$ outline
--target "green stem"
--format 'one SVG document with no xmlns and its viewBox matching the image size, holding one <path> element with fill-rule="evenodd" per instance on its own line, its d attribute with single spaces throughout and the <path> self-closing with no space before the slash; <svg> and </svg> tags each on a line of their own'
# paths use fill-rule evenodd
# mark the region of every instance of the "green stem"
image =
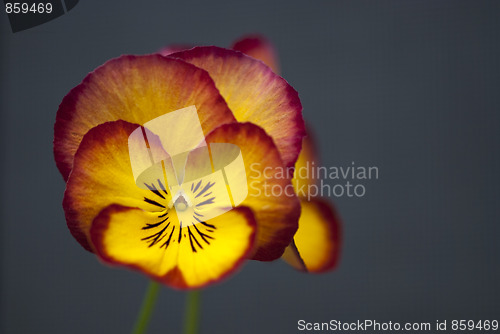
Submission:
<svg viewBox="0 0 500 334">
<path fill-rule="evenodd" d="M 147 328 L 153 311 L 160 287 L 159 283 L 154 281 L 150 282 L 143 300 L 141 308 L 139 313 L 132 333 L 135 334 L 141 334 L 146 333 Z"/>
<path fill-rule="evenodd" d="M 199 325 L 200 303 L 200 294 L 201 294 L 200 290 L 194 290 L 187 293 L 187 301 L 184 326 L 184 334 L 197 334 Z"/>
</svg>

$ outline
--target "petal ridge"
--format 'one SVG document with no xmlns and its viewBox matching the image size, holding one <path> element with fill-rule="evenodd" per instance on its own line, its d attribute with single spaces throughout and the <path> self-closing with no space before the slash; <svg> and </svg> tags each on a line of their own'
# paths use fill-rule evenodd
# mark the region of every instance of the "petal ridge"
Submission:
<svg viewBox="0 0 500 334">
<path fill-rule="evenodd" d="M 168 112 L 192 105 L 197 107 L 205 135 L 218 125 L 235 121 L 234 116 L 217 89 L 213 80 L 206 71 L 184 61 L 155 54 L 141 56 L 125 55 L 108 61 L 91 72 L 63 98 L 56 115 L 53 148 L 57 167 L 66 181 L 71 170 L 75 153 L 85 133 L 93 127 L 99 124 L 120 119 L 141 125 Z"/>
<path fill-rule="evenodd" d="M 302 107 L 297 91 L 284 79 L 275 73 L 261 61 L 248 56 L 238 51 L 212 46 L 207 47 L 198 47 L 169 55 L 169 57 L 182 59 L 208 71 L 238 122 L 250 122 L 260 126 L 273 138 L 287 168 L 294 165 L 301 149 L 302 139 L 306 135 L 304 122 L 302 115 Z"/>
</svg>

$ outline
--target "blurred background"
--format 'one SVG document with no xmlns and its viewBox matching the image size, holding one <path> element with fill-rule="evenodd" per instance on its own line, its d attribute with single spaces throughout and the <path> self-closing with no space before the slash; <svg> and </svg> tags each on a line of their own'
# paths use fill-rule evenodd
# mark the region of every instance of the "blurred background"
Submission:
<svg viewBox="0 0 500 334">
<path fill-rule="evenodd" d="M 0 14 L 1 72 L 1 333 L 129 333 L 149 281 L 138 273 L 103 266 L 72 238 L 66 226 L 61 203 L 65 185 L 54 164 L 52 152 L 53 126 L 58 105 L 67 92 L 97 66 L 122 54 L 146 54 L 172 43 L 227 46 L 246 33 L 260 33 L 272 40 L 280 55 L 282 75 L 299 93 L 304 109 L 303 113 L 319 143 L 323 166 L 378 166 L 379 180 L 360 181 L 367 189 L 364 197 L 331 197 L 343 220 L 343 245 L 341 263 L 336 271 L 322 275 L 299 274 L 281 261 L 270 263 L 250 262 L 232 278 L 203 292 L 201 333 L 297 333 L 297 321 L 324 322 L 334 318 L 343 322 L 368 319 L 397 322 L 466 319 L 498 319 L 500 312 L 500 179 L 500 109 L 500 1 L 252 1 L 237 3 L 233 1 L 85 1 L 81 2 L 67 14 L 45 24 L 13 34 L 6 13 Z M 179 333 L 181 328 L 185 293 L 162 288 L 149 333 Z"/>
</svg>

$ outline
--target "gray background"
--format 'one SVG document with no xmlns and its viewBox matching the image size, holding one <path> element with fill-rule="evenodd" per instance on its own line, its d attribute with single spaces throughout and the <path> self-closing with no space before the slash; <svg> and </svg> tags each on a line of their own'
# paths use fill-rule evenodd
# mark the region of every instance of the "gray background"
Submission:
<svg viewBox="0 0 500 334">
<path fill-rule="evenodd" d="M 65 185 L 52 158 L 53 125 L 57 108 L 64 95 L 95 67 L 120 54 L 148 54 L 169 43 L 212 44 L 226 46 L 245 33 L 259 32 L 271 38 L 280 52 L 283 76 L 299 91 L 305 115 L 320 143 L 324 166 L 379 166 L 380 180 L 365 182 L 367 192 L 364 198 L 332 198 L 343 217 L 344 244 L 341 265 L 335 272 L 316 276 L 297 273 L 280 261 L 272 263 L 249 262 L 239 274 L 203 293 L 202 333 L 295 333 L 298 319 L 313 321 L 371 319 L 394 322 L 500 318 L 499 203 L 500 1 L 300 1 L 268 1 L 126 2 L 81 1 L 71 12 L 55 20 L 26 31 L 12 34 L 5 14 L 0 14 L 2 83 L 1 278 L 1 333 L 128 333 L 131 327 L 148 281 L 138 273 L 104 267 L 73 240 L 66 227 L 61 202 Z M 163 288 L 152 322 L 150 333 L 176 333 L 180 331 L 185 293 Z"/>
</svg>

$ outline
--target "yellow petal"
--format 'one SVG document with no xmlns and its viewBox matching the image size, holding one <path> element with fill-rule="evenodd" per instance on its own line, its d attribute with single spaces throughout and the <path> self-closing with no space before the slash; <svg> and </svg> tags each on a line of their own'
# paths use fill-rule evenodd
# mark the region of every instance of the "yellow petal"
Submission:
<svg viewBox="0 0 500 334">
<path fill-rule="evenodd" d="M 164 164 L 157 164 L 152 167 L 154 171 L 142 177 L 140 186 L 135 180 L 132 171 L 129 153 L 129 135 L 137 129 L 138 125 L 120 121 L 116 121 L 99 125 L 88 132 L 84 137 L 74 159 L 74 167 L 68 180 L 63 202 L 67 223 L 72 234 L 86 250 L 92 251 L 92 247 L 88 244 L 89 229 L 93 220 L 101 210 L 112 204 L 120 204 L 126 206 L 136 207 L 151 211 L 164 211 L 171 199 L 166 178 L 162 178 Z M 161 156 L 166 156 L 157 137 L 148 132 L 150 148 L 154 155 Z"/>
<path fill-rule="evenodd" d="M 334 209 L 329 203 L 319 199 L 314 199 L 310 201 L 301 200 L 302 211 L 299 222 L 299 228 L 294 237 L 296 249 L 291 244 L 284 254 L 283 259 L 298 270 L 316 273 L 324 272 L 335 268 L 339 260 L 341 243 L 340 221 Z"/>
<path fill-rule="evenodd" d="M 131 268 L 140 271 L 165 284 L 180 289 L 198 288 L 221 280 L 237 270 L 252 250 L 255 237 L 255 222 L 251 212 L 247 207 L 234 209 L 218 217 L 191 225 L 181 227 L 175 217 L 175 210 L 169 210 L 166 216 L 143 211 L 139 209 L 112 205 L 103 210 L 93 222 L 91 230 L 91 239 L 99 257 L 107 263 Z"/>
</svg>

